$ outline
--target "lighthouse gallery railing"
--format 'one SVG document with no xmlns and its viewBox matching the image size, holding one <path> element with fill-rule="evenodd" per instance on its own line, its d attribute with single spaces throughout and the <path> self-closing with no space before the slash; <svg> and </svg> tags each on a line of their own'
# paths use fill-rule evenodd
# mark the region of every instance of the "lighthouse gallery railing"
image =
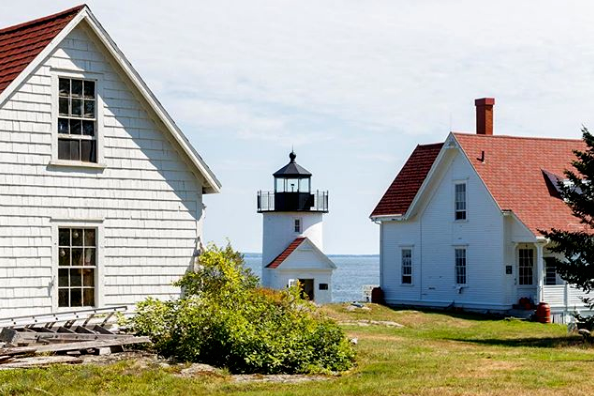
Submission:
<svg viewBox="0 0 594 396">
<path fill-rule="evenodd" d="M 328 191 L 316 191 L 312 193 L 277 193 L 273 191 L 258 191 L 257 196 L 257 208 L 258 212 L 282 211 L 299 211 L 322 212 L 328 212 Z"/>
</svg>

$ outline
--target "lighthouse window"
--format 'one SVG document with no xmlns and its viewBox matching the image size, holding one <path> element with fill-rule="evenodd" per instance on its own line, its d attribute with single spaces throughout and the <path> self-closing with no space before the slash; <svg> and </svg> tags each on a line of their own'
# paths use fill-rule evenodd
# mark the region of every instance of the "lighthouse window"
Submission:
<svg viewBox="0 0 594 396">
<path fill-rule="evenodd" d="M 299 191 L 302 192 L 309 192 L 310 190 L 310 180 L 308 179 L 299 179 Z"/>
<path fill-rule="evenodd" d="M 295 219 L 294 220 L 294 232 L 297 233 L 301 233 L 301 219 L 297 218 Z"/>
<path fill-rule="evenodd" d="M 298 192 L 299 188 L 299 179 L 286 179 L 287 184 L 286 185 L 286 192 Z"/>
</svg>

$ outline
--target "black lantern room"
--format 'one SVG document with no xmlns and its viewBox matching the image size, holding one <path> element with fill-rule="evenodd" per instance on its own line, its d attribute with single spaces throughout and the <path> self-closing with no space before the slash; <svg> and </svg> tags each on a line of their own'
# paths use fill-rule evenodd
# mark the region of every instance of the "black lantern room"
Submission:
<svg viewBox="0 0 594 396">
<path fill-rule="evenodd" d="M 293 151 L 289 154 L 290 162 L 273 174 L 274 178 L 274 192 L 266 192 L 260 191 L 258 194 L 258 211 L 262 212 L 277 211 L 275 212 L 290 211 L 307 211 L 328 212 L 328 193 L 317 191 L 312 194 L 311 187 L 311 180 L 312 174 L 296 162 L 296 155 Z"/>
</svg>

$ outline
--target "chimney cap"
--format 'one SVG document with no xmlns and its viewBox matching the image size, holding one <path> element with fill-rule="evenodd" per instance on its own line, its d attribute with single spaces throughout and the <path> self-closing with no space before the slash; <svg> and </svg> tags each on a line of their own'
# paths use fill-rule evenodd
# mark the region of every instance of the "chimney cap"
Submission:
<svg viewBox="0 0 594 396">
<path fill-rule="evenodd" d="M 495 99 L 493 98 L 480 98 L 475 100 L 475 106 L 483 106 L 488 105 L 493 106 L 495 103 Z"/>
</svg>

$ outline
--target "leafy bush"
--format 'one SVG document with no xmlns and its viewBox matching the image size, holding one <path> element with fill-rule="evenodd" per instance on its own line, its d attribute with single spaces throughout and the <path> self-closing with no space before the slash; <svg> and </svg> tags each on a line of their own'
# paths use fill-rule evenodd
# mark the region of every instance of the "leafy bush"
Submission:
<svg viewBox="0 0 594 396">
<path fill-rule="evenodd" d="M 200 269 L 196 272 L 188 273 L 177 284 L 183 288 L 183 295 L 179 300 L 164 302 L 149 298 L 137 305 L 137 314 L 132 320 L 133 327 L 138 334 L 150 336 L 157 351 L 164 356 L 172 356 L 184 361 L 200 362 L 227 368 L 236 373 L 313 373 L 348 370 L 353 364 L 354 352 L 341 329 L 332 321 L 317 313 L 314 305 L 301 299 L 299 289 L 295 287 L 280 291 L 257 287 L 258 279 L 243 264 L 243 257 L 229 246 L 222 249 L 212 245 L 199 258 Z"/>
</svg>

